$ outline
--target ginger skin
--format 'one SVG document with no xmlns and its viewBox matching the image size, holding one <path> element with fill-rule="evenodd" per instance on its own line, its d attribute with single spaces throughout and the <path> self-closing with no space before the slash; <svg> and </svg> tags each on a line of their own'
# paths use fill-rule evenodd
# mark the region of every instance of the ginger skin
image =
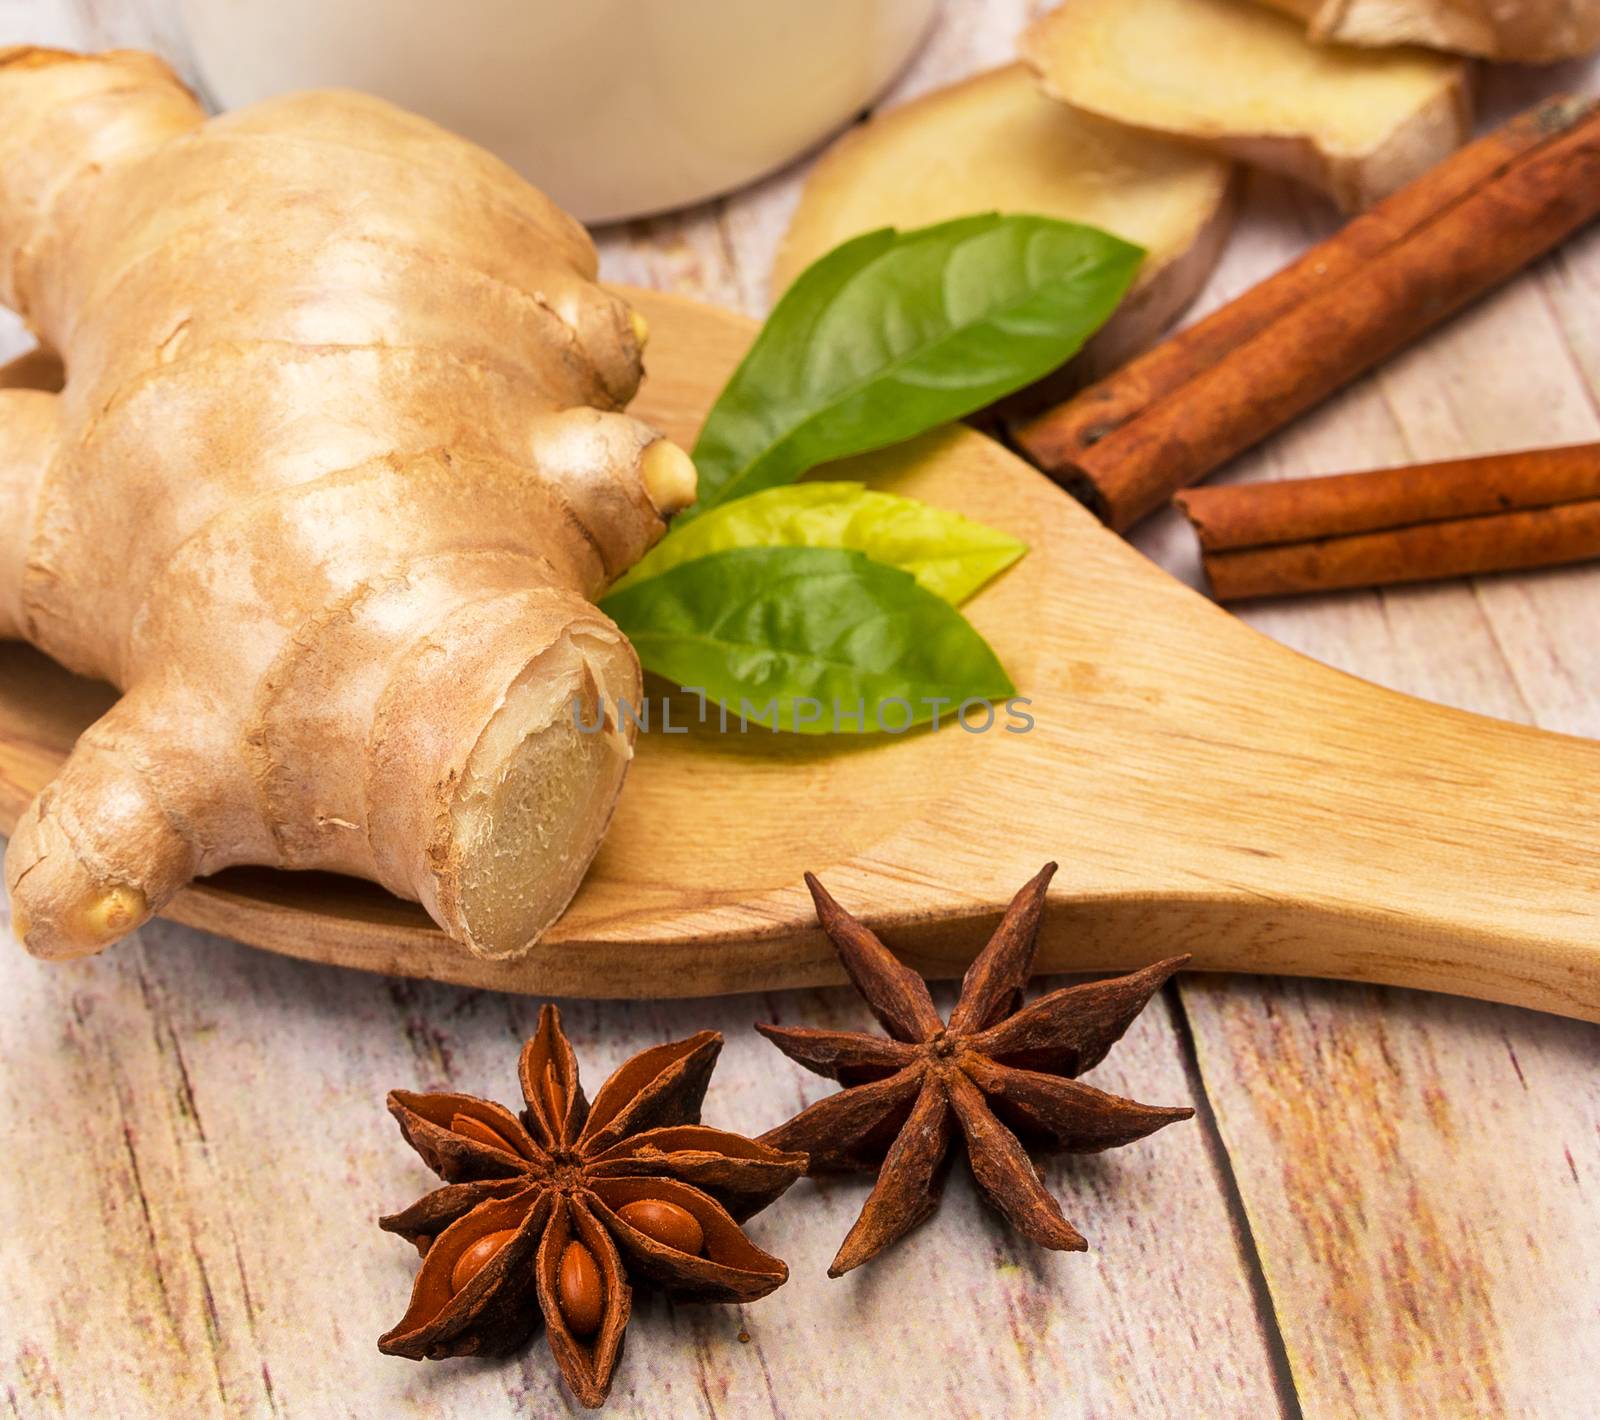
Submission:
<svg viewBox="0 0 1600 1420">
<path fill-rule="evenodd" d="M 1600 46 L 1600 0 L 1259 0 L 1268 6 L 1307 20 L 1311 38 L 1320 43 L 1383 47 L 1416 44 L 1495 60 L 1542 64 L 1583 55 Z"/>
<path fill-rule="evenodd" d="M 210 121 L 167 67 L 148 55 L 0 48 L 0 296 L 65 363 L 64 389 L 0 388 L 0 636 L 26 639 L 75 672 L 109 680 L 124 692 L 22 817 L 4 860 L 15 921 L 30 951 L 55 958 L 97 951 L 145 920 L 195 877 L 239 862 L 356 873 L 422 904 L 447 932 L 483 955 L 524 951 L 565 907 L 600 844 L 632 749 L 627 725 L 580 735 L 574 712 L 640 694 L 638 659 L 592 600 L 662 536 L 667 518 L 694 498 L 688 455 L 621 411 L 640 382 L 644 321 L 595 284 L 596 256 L 584 230 L 498 161 L 431 124 L 369 97 L 338 92 L 292 95 Z"/>
</svg>

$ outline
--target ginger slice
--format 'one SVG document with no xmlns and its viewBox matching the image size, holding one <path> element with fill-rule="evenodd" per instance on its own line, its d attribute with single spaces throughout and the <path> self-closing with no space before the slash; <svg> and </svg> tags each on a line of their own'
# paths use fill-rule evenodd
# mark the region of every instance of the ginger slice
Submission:
<svg viewBox="0 0 1600 1420">
<path fill-rule="evenodd" d="M 1258 0 L 1264 4 L 1307 21 L 1313 41 L 1377 47 L 1414 44 L 1504 61 L 1544 63 L 1586 54 L 1600 47 L 1600 0 Z"/>
<path fill-rule="evenodd" d="M 1462 60 L 1411 50 L 1379 52 L 1313 45 L 1293 21 L 1244 0 L 1073 0 L 1040 19 L 1023 35 L 1021 51 L 1052 96 L 1089 113 L 1154 132 L 1182 137 L 1238 159 L 1287 174 L 1327 192 L 1344 210 L 1361 210 L 1419 175 L 1465 141 L 1472 128 L 1467 66 Z"/>
<path fill-rule="evenodd" d="M 976 75 L 877 116 L 836 143 L 813 170 L 775 263 L 771 281 L 775 296 L 810 263 L 846 239 L 879 227 L 911 228 L 984 211 L 1036 213 L 1099 227 L 1143 246 L 1148 253 L 1134 289 L 1080 358 L 1091 368 L 1110 368 L 1150 344 L 1196 295 L 1212 271 L 1232 224 L 1232 165 L 1225 160 L 1080 114 L 1041 95 L 1025 65 L 1014 64 Z"/>
</svg>

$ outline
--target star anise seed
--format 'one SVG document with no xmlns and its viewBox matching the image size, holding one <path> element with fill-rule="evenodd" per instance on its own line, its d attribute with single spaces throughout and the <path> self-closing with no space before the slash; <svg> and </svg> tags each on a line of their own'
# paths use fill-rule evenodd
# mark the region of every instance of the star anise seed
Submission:
<svg viewBox="0 0 1600 1420">
<path fill-rule="evenodd" d="M 805 1169 L 805 1156 L 699 1124 L 700 1108 L 723 1037 L 710 1031 L 635 1054 L 612 1075 L 590 1104 L 583 1093 L 576 1060 L 555 1007 L 546 1004 L 518 1067 L 525 1106 L 520 1116 L 493 1102 L 464 1095 L 390 1092 L 388 1104 L 406 1139 L 446 1184 L 379 1225 L 414 1242 L 423 1256 L 407 1313 L 378 1343 L 383 1352 L 418 1359 L 504 1353 L 527 1340 L 542 1313 L 554 1359 L 575 1396 L 586 1407 L 600 1406 L 608 1392 L 631 1307 L 630 1277 L 650 1281 L 677 1299 L 749 1303 L 785 1282 L 787 1266 L 752 1243 L 738 1224 L 779 1197 Z"/>
<path fill-rule="evenodd" d="M 1190 1107 L 1151 1107 L 1099 1091 L 1072 1078 L 1099 1062 L 1163 983 L 1189 959 L 1177 956 L 1121 977 L 1060 989 L 1021 1007 L 1023 989 L 1032 971 L 1046 890 L 1057 864 L 1050 863 L 1015 896 L 991 940 L 968 969 L 948 1025 L 940 1019 L 924 980 L 895 957 L 873 933 L 837 904 L 812 874 L 806 875 L 820 921 L 854 984 L 890 1037 L 764 1024 L 756 1028 L 794 1061 L 847 1087 L 761 1137 L 771 1147 L 806 1153 L 811 1173 L 847 1170 L 878 1172 L 877 1183 L 828 1271 L 833 1278 L 869 1261 L 935 1212 L 957 1129 L 980 1190 L 1020 1234 L 1047 1248 L 1085 1251 L 1087 1243 L 1048 1193 L 1026 1151 L 1090 1153 L 1128 1143 L 1194 1113 Z"/>
</svg>

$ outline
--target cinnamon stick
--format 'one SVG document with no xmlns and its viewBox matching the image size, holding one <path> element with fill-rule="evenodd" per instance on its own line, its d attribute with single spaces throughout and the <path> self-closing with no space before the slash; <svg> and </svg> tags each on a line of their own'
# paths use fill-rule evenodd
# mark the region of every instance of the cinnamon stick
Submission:
<svg viewBox="0 0 1600 1420">
<path fill-rule="evenodd" d="M 1561 564 L 1600 557 L 1600 443 L 1286 482 L 1190 490 L 1176 499 L 1199 535 L 1204 570 L 1219 601 L 1409 582 Z"/>
<path fill-rule="evenodd" d="M 1600 213 L 1600 103 L 1561 97 L 1551 100 L 1442 163 L 1274 277 L 1057 408 L 1012 428 L 1012 439 L 1038 466 L 1083 498 L 1112 527 L 1123 530 L 1210 472 L 1547 252 Z"/>
</svg>

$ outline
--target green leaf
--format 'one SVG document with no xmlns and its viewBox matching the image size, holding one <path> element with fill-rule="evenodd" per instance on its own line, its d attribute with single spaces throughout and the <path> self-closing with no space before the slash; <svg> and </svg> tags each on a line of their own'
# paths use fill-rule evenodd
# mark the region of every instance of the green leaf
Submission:
<svg viewBox="0 0 1600 1420">
<path fill-rule="evenodd" d="M 705 695 L 753 723 L 806 733 L 895 731 L 932 718 L 936 699 L 947 714 L 969 697 L 1003 701 L 1015 690 L 988 644 L 952 605 L 920 587 L 912 576 L 849 550 L 801 547 L 733 548 L 677 565 L 650 580 L 608 596 L 601 605 L 628 635 L 646 668 Z"/>
<path fill-rule="evenodd" d="M 911 574 L 924 589 L 957 605 L 1024 554 L 1025 545 L 1003 532 L 911 498 L 873 490 L 855 482 L 808 482 L 772 489 L 724 504 L 666 537 L 612 589 L 614 595 L 698 558 L 739 547 L 797 546 L 850 549 Z"/>
<path fill-rule="evenodd" d="M 899 234 L 889 229 L 865 234 L 833 250 L 801 274 L 780 300 L 709 416 L 694 451 L 701 498 L 680 522 L 740 497 L 783 484 L 821 463 L 896 443 L 972 412 L 1058 368 L 1109 317 L 1133 280 L 1143 249 L 1093 228 L 1039 216 L 984 214 Z"/>
</svg>

